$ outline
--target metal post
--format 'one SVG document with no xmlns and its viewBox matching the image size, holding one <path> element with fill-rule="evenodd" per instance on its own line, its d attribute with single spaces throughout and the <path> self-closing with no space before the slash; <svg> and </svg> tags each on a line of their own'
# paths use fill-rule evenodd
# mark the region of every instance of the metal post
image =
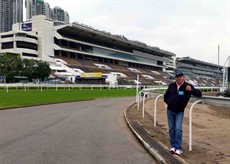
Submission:
<svg viewBox="0 0 230 164">
<path fill-rule="evenodd" d="M 139 110 L 139 101 L 140 97 L 139 99 L 140 95 L 140 92 L 137 97 L 137 110 Z"/>
<path fill-rule="evenodd" d="M 137 110 L 139 110 L 140 103 L 141 99 L 141 94 L 144 92 L 141 90 L 138 95 L 137 100 Z"/>
<path fill-rule="evenodd" d="M 203 102 L 204 104 L 204 100 L 198 100 L 194 102 L 190 108 L 189 115 L 189 152 L 193 151 L 192 150 L 192 111 L 194 106 L 198 103 Z"/>
<path fill-rule="evenodd" d="M 6 87 L 6 76 L 4 79 L 4 90 Z M 8 90 L 7 88 L 7 92 L 8 94 Z"/>
<path fill-rule="evenodd" d="M 219 54 L 220 46 L 218 44 L 218 76 L 217 80 L 218 78 L 218 83 L 217 83 L 219 87 Z"/>
<path fill-rule="evenodd" d="M 144 117 L 145 105 L 145 98 L 147 94 L 150 94 L 148 93 L 144 93 L 143 100 L 142 115 L 143 119 Z"/>
<path fill-rule="evenodd" d="M 139 74 L 137 74 L 137 79 L 136 92 L 136 102 L 138 102 L 138 93 L 139 83 L 138 85 L 139 81 Z"/>
<path fill-rule="evenodd" d="M 155 103 L 154 106 L 154 127 L 156 127 L 156 114 L 157 106 L 156 106 L 158 98 L 159 98 L 165 94 L 161 94 L 157 96 L 154 103 Z"/>
</svg>

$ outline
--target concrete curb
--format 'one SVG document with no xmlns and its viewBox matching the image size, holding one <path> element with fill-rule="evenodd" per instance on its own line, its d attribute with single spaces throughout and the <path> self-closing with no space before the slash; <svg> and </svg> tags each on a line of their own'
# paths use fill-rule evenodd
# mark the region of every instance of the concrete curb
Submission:
<svg viewBox="0 0 230 164">
<path fill-rule="evenodd" d="M 136 103 L 133 103 L 129 105 L 130 106 L 126 108 L 124 112 L 124 117 L 128 125 L 131 130 L 135 135 L 137 138 L 143 145 L 148 152 L 156 159 L 158 163 L 163 164 L 167 164 L 166 160 L 159 154 L 157 150 L 156 150 L 152 147 L 150 147 L 150 145 L 142 139 L 142 138 L 135 130 L 130 123 L 126 115 L 126 113 L 127 109 L 131 107 L 131 106 Z"/>
</svg>

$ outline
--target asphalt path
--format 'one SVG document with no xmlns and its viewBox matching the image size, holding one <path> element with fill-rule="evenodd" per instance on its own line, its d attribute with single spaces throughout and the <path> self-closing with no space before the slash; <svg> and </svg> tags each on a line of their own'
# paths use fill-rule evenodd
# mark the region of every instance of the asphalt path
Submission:
<svg viewBox="0 0 230 164">
<path fill-rule="evenodd" d="M 132 97 L 129 98 L 101 99 L 86 101 L 67 103 L 21 108 L 0 111 L 0 163 L 3 164 L 84 164 L 143 164 L 156 163 L 154 160 L 137 140 L 128 128 L 123 116 L 123 112 L 126 107 L 136 100 Z"/>
</svg>

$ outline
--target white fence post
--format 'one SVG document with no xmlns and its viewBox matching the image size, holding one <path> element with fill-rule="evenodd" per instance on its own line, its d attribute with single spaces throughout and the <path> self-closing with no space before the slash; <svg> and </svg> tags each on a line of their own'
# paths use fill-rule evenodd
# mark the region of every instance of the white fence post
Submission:
<svg viewBox="0 0 230 164">
<path fill-rule="evenodd" d="M 192 150 L 192 111 L 194 106 L 198 103 L 203 102 L 204 104 L 204 100 L 198 100 L 194 102 L 190 108 L 189 115 L 189 152 L 193 151 Z"/>
<path fill-rule="evenodd" d="M 139 110 L 141 98 L 141 94 L 144 92 L 141 90 L 138 95 L 137 100 L 137 110 Z"/>
<path fill-rule="evenodd" d="M 137 78 L 136 91 L 136 101 L 137 103 L 139 99 L 138 98 L 139 95 L 138 92 L 139 85 L 138 87 L 139 79 L 139 74 L 137 74 Z"/>
<path fill-rule="evenodd" d="M 146 95 L 150 94 L 148 93 L 144 93 L 143 100 L 142 115 L 143 119 L 144 117 L 145 105 L 145 99 Z"/>
<path fill-rule="evenodd" d="M 161 94 L 159 95 L 155 98 L 154 105 L 154 127 L 156 127 L 156 114 L 157 106 L 157 102 L 158 98 L 159 98 L 165 94 Z"/>
</svg>

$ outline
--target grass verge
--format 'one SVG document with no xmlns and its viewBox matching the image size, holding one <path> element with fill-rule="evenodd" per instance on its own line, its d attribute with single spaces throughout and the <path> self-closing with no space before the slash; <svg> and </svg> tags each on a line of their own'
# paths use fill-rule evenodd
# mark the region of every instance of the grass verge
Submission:
<svg viewBox="0 0 230 164">
<path fill-rule="evenodd" d="M 39 105 L 53 103 L 67 102 L 71 101 L 75 101 L 88 100 L 98 98 L 120 97 L 135 96 L 135 89 L 118 89 L 120 90 L 114 89 L 93 89 L 95 90 L 87 89 L 82 89 L 84 90 L 76 89 L 70 89 L 72 90 L 64 89 L 60 89 L 56 91 L 55 89 L 45 89 L 41 91 L 37 89 L 32 89 L 25 91 L 21 89 L 17 90 L 15 89 L 11 89 L 7 94 L 5 90 L 0 90 L 0 109 L 5 108 L 18 107 L 22 106 Z"/>
</svg>

